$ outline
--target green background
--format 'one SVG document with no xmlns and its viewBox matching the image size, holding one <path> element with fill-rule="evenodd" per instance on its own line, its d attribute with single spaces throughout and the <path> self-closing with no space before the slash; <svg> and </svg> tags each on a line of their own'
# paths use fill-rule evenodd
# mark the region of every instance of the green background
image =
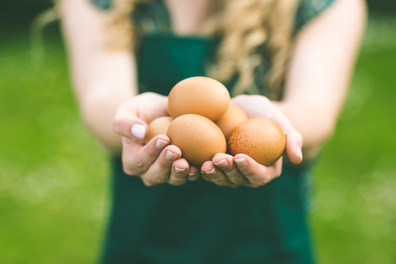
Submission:
<svg viewBox="0 0 396 264">
<path fill-rule="evenodd" d="M 29 29 L 35 16 L 52 5 L 47 1 L 9 0 L 3 2 L 0 14 L 0 263 L 94 263 L 99 253 L 109 209 L 109 165 L 106 156 L 98 143 L 82 124 L 70 83 L 66 55 L 57 23 L 48 26 L 44 31 L 45 58 L 40 61 L 32 61 Z M 370 1 L 370 7 L 373 11 L 351 85 L 347 101 L 333 137 L 326 146 L 314 171 L 310 219 L 319 258 L 323 264 L 379 263 L 384 264 L 396 263 L 396 103 L 396 19 L 392 18 L 396 2 Z"/>
</svg>

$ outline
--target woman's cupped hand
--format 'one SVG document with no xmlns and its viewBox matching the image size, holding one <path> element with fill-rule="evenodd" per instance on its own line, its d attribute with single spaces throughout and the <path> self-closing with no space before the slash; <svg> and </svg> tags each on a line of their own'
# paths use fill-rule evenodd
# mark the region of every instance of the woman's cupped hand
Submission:
<svg viewBox="0 0 396 264">
<path fill-rule="evenodd" d="M 212 160 L 204 163 L 201 168 L 201 174 L 203 178 L 216 184 L 222 186 L 228 186 L 235 187 L 241 185 L 249 187 L 258 187 L 266 184 L 275 178 L 279 177 L 282 171 L 283 156 L 272 165 L 268 166 L 261 165 L 247 155 L 243 154 L 238 154 L 234 156 L 222 153 L 217 153 Z M 230 103 L 238 106 L 247 114 L 248 118 L 266 118 L 271 120 L 278 124 L 286 135 L 286 146 L 285 153 L 290 161 L 295 164 L 302 163 L 302 144 L 303 139 L 301 135 L 292 125 L 286 116 L 266 97 L 259 95 L 241 95 L 233 98 Z"/>
<path fill-rule="evenodd" d="M 165 135 L 158 135 L 152 139 L 145 145 L 144 140 L 148 132 L 148 124 L 153 120 L 159 117 L 168 115 L 167 108 L 167 97 L 154 93 L 143 93 L 128 100 L 118 107 L 113 122 L 113 128 L 122 138 L 122 143 L 123 147 L 122 154 L 122 162 L 124 171 L 126 174 L 140 177 L 146 186 L 154 186 L 166 182 L 172 185 L 182 185 L 188 180 L 195 180 L 199 178 L 199 172 L 196 166 L 192 166 L 182 157 L 181 149 L 174 145 L 170 145 L 170 139 Z"/>
</svg>

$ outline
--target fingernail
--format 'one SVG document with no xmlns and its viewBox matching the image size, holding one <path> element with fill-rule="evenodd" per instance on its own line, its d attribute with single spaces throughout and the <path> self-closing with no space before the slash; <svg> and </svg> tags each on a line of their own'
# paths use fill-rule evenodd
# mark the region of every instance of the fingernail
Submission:
<svg viewBox="0 0 396 264">
<path fill-rule="evenodd" d="M 167 151 L 166 155 L 166 159 L 169 161 L 174 161 L 177 157 L 177 155 L 169 151 Z"/>
<path fill-rule="evenodd" d="M 216 163 L 213 163 L 217 166 L 226 167 L 228 164 L 227 160 L 225 159 L 221 160 L 220 162 Z"/>
<path fill-rule="evenodd" d="M 177 167 L 175 167 L 176 172 L 179 174 L 183 174 L 185 172 L 186 168 L 182 169 Z"/>
<path fill-rule="evenodd" d="M 215 174 L 216 170 L 214 167 L 211 171 L 205 173 L 208 174 Z"/>
<path fill-rule="evenodd" d="M 157 149 L 161 149 L 169 143 L 161 139 L 158 139 L 156 142 L 155 146 Z"/>
<path fill-rule="evenodd" d="M 300 147 L 297 147 L 297 153 L 301 160 L 302 162 L 303 158 L 302 155 L 302 151 Z"/>
<path fill-rule="evenodd" d="M 189 177 L 190 175 L 191 177 L 196 175 L 196 173 L 188 173 Z"/>
<path fill-rule="evenodd" d="M 131 129 L 131 133 L 135 138 L 142 139 L 144 138 L 146 131 L 146 130 L 145 126 L 138 124 L 134 124 L 136 125 L 133 125 Z"/>
<path fill-rule="evenodd" d="M 239 159 L 235 159 L 235 161 L 238 167 L 241 167 L 239 168 L 243 169 L 247 167 L 247 162 L 245 158 L 241 158 Z"/>
</svg>

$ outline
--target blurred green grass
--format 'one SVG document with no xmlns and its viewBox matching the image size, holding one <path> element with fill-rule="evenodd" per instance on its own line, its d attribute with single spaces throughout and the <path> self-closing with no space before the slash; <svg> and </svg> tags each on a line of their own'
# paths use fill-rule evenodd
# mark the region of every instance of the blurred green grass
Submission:
<svg viewBox="0 0 396 264">
<path fill-rule="evenodd" d="M 99 254 L 108 211 L 109 165 L 106 156 L 98 143 L 82 124 L 69 80 L 66 55 L 58 30 L 53 28 L 45 37 L 45 61 L 34 64 L 31 57 L 28 32 L 23 30 L 2 32 L 3 37 L 0 50 L 0 263 L 94 263 Z M 333 138 L 325 148 L 314 171 L 314 190 L 311 220 L 319 258 L 323 264 L 341 263 L 378 263 L 385 264 L 396 263 L 396 141 L 396 110 L 394 101 L 396 97 L 396 19 L 374 19 L 370 23 L 356 68 L 347 102 Z"/>
<path fill-rule="evenodd" d="M 315 235 L 320 258 L 323 263 L 378 263 L 385 264 L 396 263 L 396 140 L 395 136 L 396 126 L 396 80 L 395 76 L 396 60 L 396 20 L 378 18 L 370 21 L 351 85 L 347 101 L 332 140 L 324 149 L 322 156 L 315 170 L 315 183 L 314 210 L 312 216 Z"/>
</svg>

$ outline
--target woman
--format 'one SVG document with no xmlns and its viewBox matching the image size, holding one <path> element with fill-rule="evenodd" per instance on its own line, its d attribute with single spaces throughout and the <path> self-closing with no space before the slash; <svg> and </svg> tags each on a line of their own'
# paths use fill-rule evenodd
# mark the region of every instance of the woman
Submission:
<svg viewBox="0 0 396 264">
<path fill-rule="evenodd" d="M 305 180 L 310 164 L 332 132 L 345 96 L 364 26 L 365 10 L 363 0 L 266 0 L 243 0 L 203 1 L 185 0 L 145 1 L 123 0 L 119 1 L 95 0 L 93 5 L 86 0 L 62 0 L 60 6 L 77 96 L 85 122 L 113 156 L 113 206 L 102 263 L 314 263 L 305 216 Z M 167 94 L 174 84 L 186 77 L 208 75 L 222 81 L 233 95 L 232 102 L 244 110 L 249 118 L 260 117 L 270 118 L 279 124 L 287 135 L 286 155 L 288 160 L 281 159 L 272 166 L 262 166 L 244 154 L 233 156 L 220 153 L 199 168 L 188 164 L 181 156 L 181 151 L 164 135 L 157 136 L 146 145 L 143 144 L 149 122 L 157 117 L 167 115 Z"/>
</svg>

